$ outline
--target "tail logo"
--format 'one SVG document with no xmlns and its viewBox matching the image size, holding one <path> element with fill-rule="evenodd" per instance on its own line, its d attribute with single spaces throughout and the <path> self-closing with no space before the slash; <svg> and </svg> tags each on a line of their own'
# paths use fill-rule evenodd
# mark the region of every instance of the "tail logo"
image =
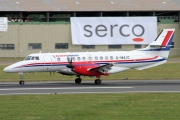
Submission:
<svg viewBox="0 0 180 120">
<path fill-rule="evenodd" d="M 161 45 L 163 47 L 165 47 L 168 43 L 172 35 L 173 31 L 168 31 L 166 36 L 163 41 Z"/>
</svg>

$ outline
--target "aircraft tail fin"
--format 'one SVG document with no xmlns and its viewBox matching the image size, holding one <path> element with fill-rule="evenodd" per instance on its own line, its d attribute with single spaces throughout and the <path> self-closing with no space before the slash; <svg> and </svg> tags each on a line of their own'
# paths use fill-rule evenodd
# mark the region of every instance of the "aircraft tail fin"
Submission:
<svg viewBox="0 0 180 120">
<path fill-rule="evenodd" d="M 160 56 L 166 58 L 168 58 L 171 46 L 172 46 L 172 42 L 175 30 L 176 29 L 163 29 L 156 39 L 154 40 L 156 41 L 154 41 L 144 49 L 141 50 L 146 51 L 147 51 L 147 54 L 155 55 Z"/>
<path fill-rule="evenodd" d="M 171 46 L 172 41 L 173 37 L 173 32 L 174 34 L 175 29 L 163 29 L 156 39 L 155 40 L 155 41 L 150 44 L 150 47 L 160 47 L 161 48 Z"/>
</svg>

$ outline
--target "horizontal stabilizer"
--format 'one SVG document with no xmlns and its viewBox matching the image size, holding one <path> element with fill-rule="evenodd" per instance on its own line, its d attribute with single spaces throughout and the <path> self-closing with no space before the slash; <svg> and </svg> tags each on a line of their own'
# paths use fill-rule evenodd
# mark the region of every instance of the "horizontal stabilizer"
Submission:
<svg viewBox="0 0 180 120">
<path fill-rule="evenodd" d="M 167 60 L 166 60 L 156 63 L 146 66 L 136 68 L 134 69 L 141 70 L 142 70 L 153 67 L 163 64 L 167 62 Z"/>
</svg>

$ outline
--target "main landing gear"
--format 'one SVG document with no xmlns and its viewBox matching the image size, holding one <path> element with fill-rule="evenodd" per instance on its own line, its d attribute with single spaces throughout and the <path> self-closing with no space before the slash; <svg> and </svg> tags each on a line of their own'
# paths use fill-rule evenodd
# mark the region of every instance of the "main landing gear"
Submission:
<svg viewBox="0 0 180 120">
<path fill-rule="evenodd" d="M 76 85 L 77 84 L 80 84 L 82 80 L 80 77 L 77 77 L 75 80 Z"/>
<path fill-rule="evenodd" d="M 96 85 L 100 85 L 102 81 L 103 80 L 97 79 L 96 78 L 95 83 Z"/>
<path fill-rule="evenodd" d="M 80 77 L 81 76 L 77 76 L 76 80 L 75 78 L 75 83 L 78 84 L 80 84 L 82 80 Z M 100 85 L 102 81 L 103 80 L 100 80 L 99 78 L 94 81 L 94 82 L 96 85 Z"/>
<path fill-rule="evenodd" d="M 25 83 L 23 79 L 23 73 L 20 72 L 19 74 L 20 78 L 19 84 L 22 85 L 26 84 Z"/>
<path fill-rule="evenodd" d="M 100 75 L 95 77 L 98 79 L 95 80 L 95 84 L 98 85 L 100 85 L 102 81 L 100 78 Z"/>
</svg>

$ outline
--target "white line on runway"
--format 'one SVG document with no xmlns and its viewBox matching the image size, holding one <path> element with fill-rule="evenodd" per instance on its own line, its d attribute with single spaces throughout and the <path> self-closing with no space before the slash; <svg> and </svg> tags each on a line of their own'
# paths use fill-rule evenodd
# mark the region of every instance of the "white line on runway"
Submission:
<svg viewBox="0 0 180 120">
<path fill-rule="evenodd" d="M 0 91 L 16 90 L 50 90 L 63 89 L 61 90 L 67 89 L 71 90 L 72 89 L 77 89 L 75 90 L 80 89 L 122 89 L 133 88 L 135 87 L 66 87 L 62 88 L 9 88 L 5 89 L 7 88 L 4 89 L 0 89 Z"/>
</svg>

